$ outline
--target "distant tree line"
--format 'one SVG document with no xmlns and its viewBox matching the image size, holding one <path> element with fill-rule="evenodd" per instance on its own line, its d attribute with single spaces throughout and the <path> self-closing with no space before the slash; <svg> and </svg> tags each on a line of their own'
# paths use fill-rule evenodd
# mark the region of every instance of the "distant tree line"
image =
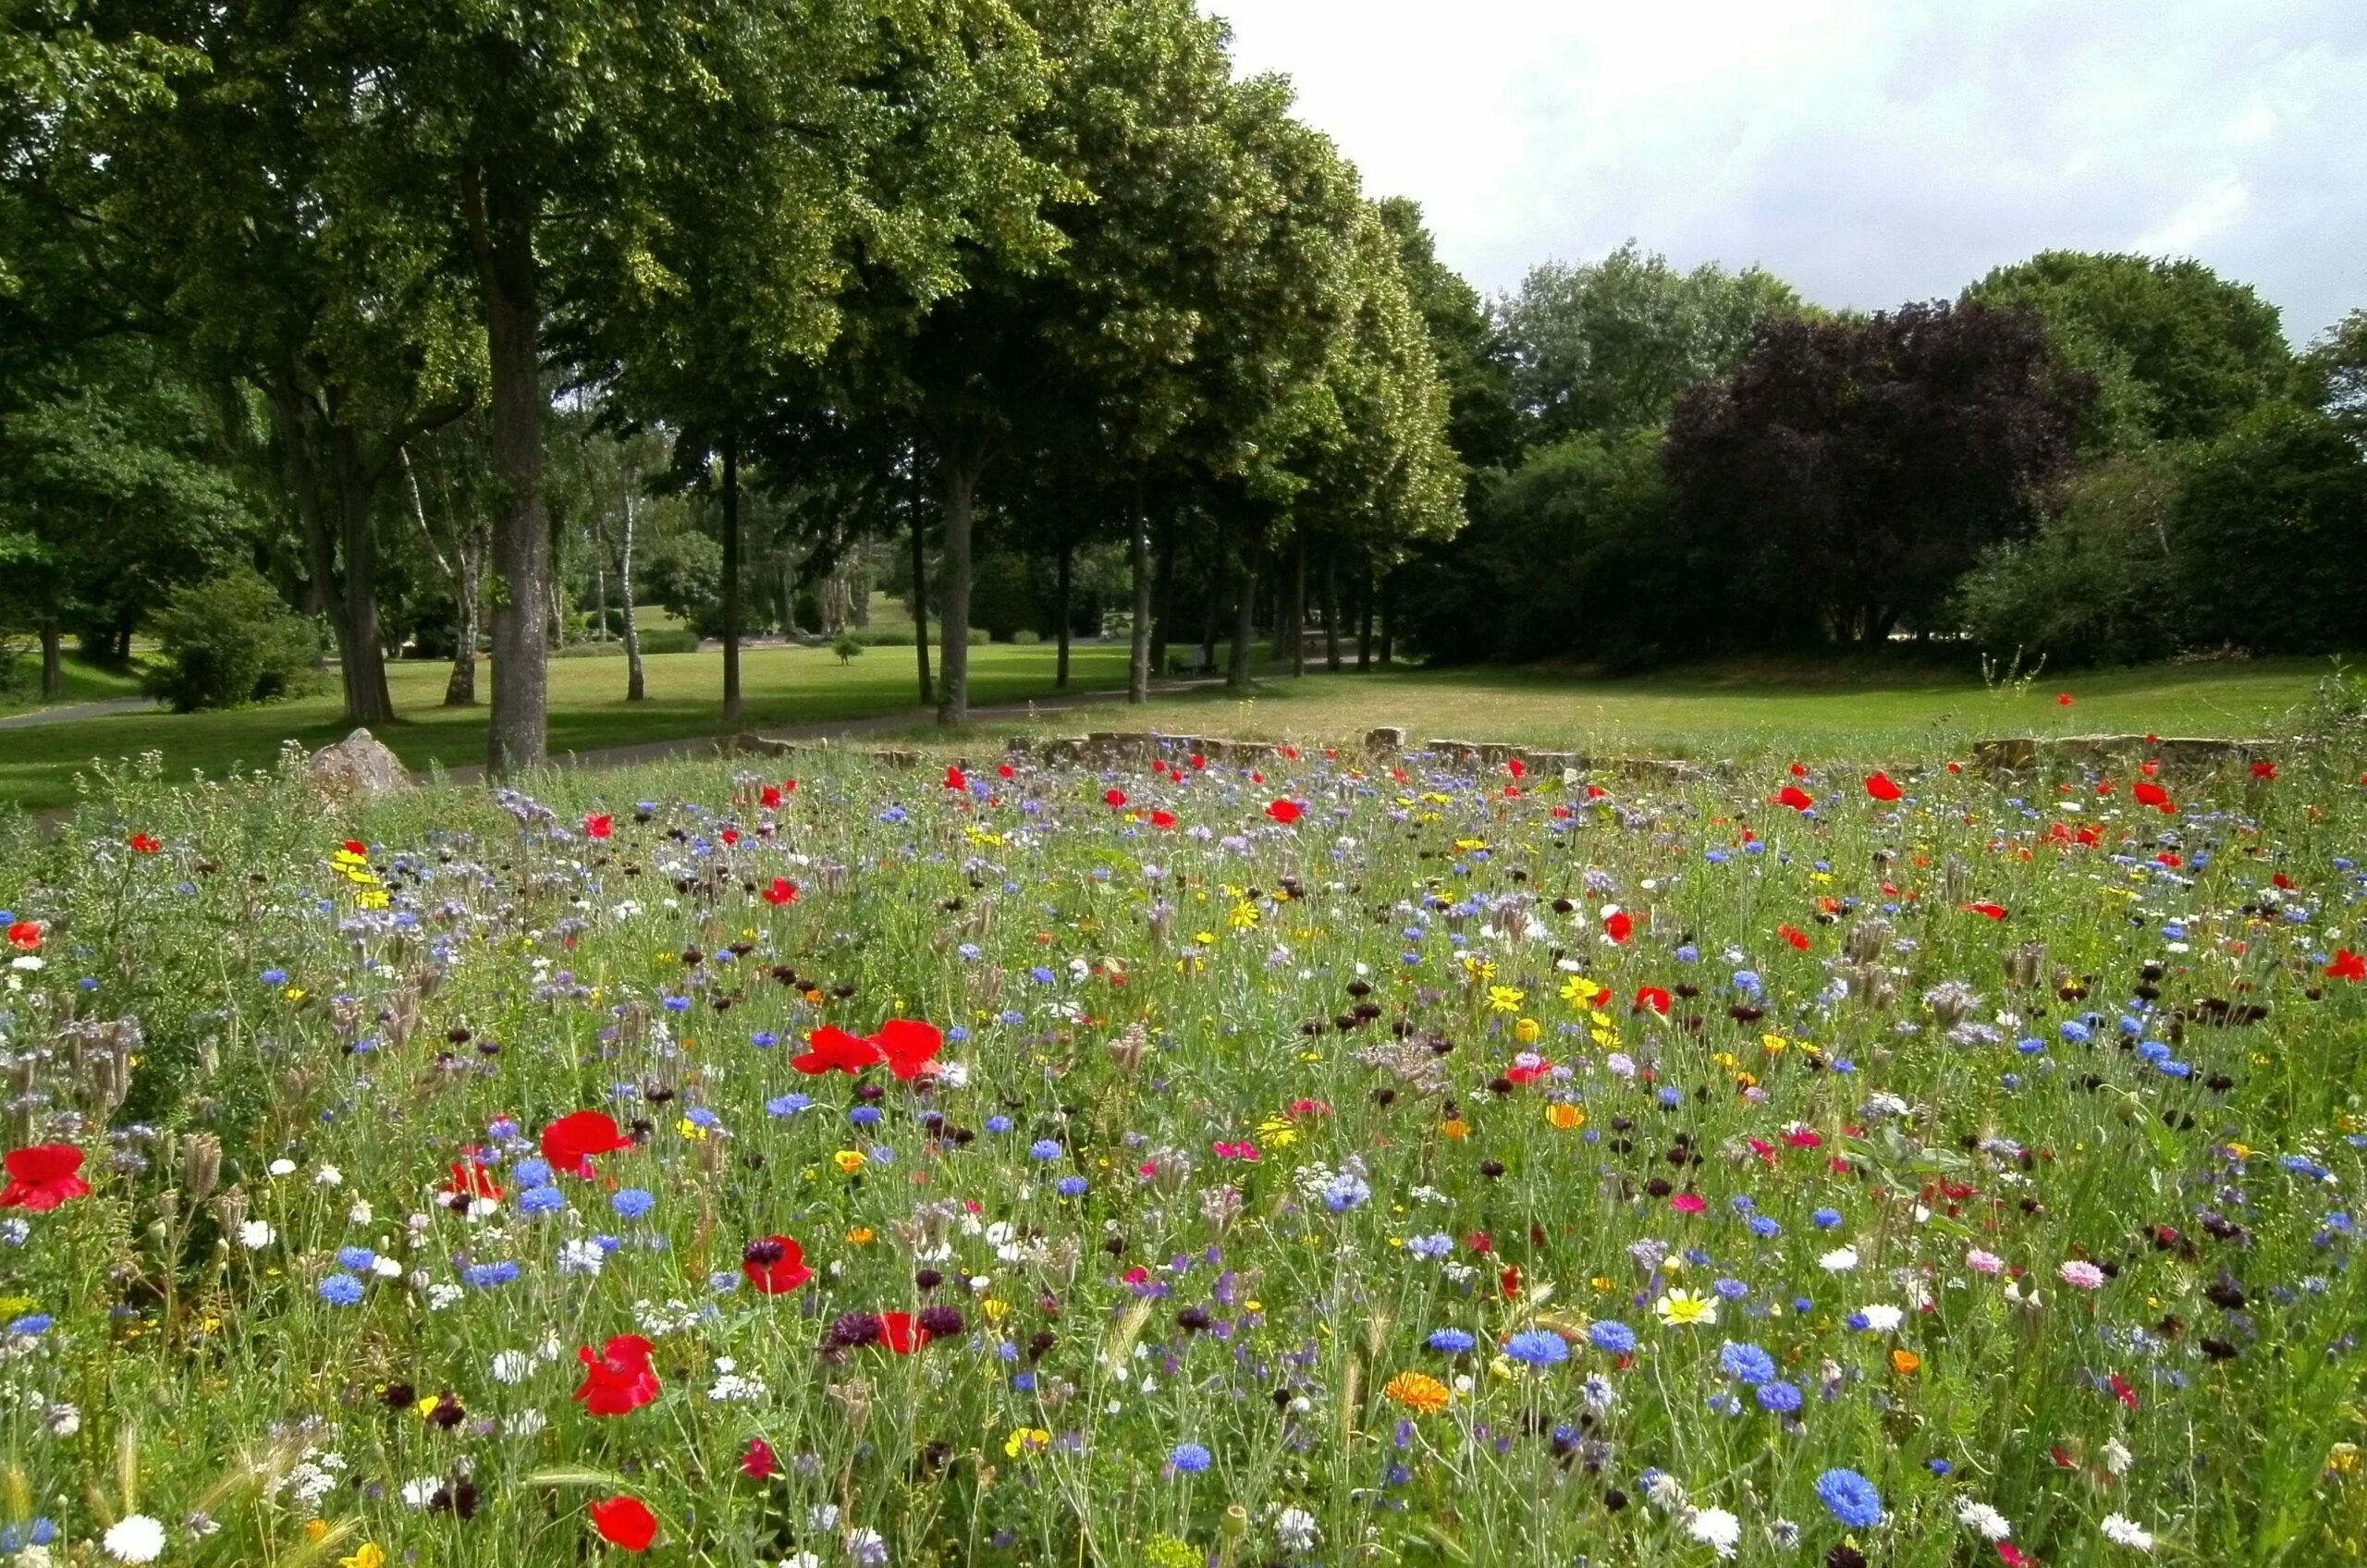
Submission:
<svg viewBox="0 0 2367 1568">
<path fill-rule="evenodd" d="M 1985 652 L 2071 661 L 2132 661 L 2201 650 L 2329 652 L 2367 646 L 2367 317 L 2358 312 L 2297 356 L 2272 305 L 2195 261 L 2054 251 L 1991 273 L 1958 297 L 1864 316 L 1818 311 L 1765 273 L 1677 269 L 1629 244 L 1596 263 L 1539 266 L 1509 299 L 1459 306 L 1470 350 L 1445 359 L 1460 411 L 1453 435 L 1470 470 L 1467 529 L 1422 548 L 1398 582 L 1412 640 L 1433 657 L 1459 661 L 1573 658 L 1625 667 L 1705 654 L 1870 647 L 1906 637 L 1970 641 Z"/>
</svg>

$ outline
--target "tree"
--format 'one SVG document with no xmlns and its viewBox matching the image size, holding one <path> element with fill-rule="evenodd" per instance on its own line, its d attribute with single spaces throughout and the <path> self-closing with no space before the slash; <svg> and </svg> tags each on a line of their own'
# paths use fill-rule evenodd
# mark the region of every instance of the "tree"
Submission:
<svg viewBox="0 0 2367 1568">
<path fill-rule="evenodd" d="M 2095 397 L 2092 378 L 2061 365 L 2032 310 L 1932 302 L 1858 321 L 1779 318 L 1765 326 L 1732 376 L 1688 392 L 1672 415 L 1665 450 L 1685 546 L 1714 546 L 1733 576 L 1732 614 L 1699 636 L 1783 643 L 1834 642 L 1881 644 L 1901 622 L 1930 630 L 1952 585 L 1989 545 L 2029 530 L 2070 467 L 2073 436 Z"/>
<path fill-rule="evenodd" d="M 2213 442 L 2190 451 L 2170 529 L 2185 641 L 2205 646 L 2231 644 L 2263 653 L 2321 653 L 2367 645 L 2367 454 L 2325 414 L 2287 402 L 2262 404 Z"/>
<path fill-rule="evenodd" d="M 1522 436 L 1511 397 L 1512 347 L 1476 289 L 1438 258 L 1419 205 L 1409 199 L 1392 196 L 1378 202 L 1380 219 L 1397 242 L 1399 267 L 1412 302 L 1423 318 L 1451 404 L 1446 437 L 1464 465 L 1475 476 L 1485 470 L 1508 466 L 1516 459 Z"/>
<path fill-rule="evenodd" d="M 2355 310 L 2319 337 L 2302 361 L 2302 393 L 2358 441 L 2367 442 L 2367 310 Z"/>
<path fill-rule="evenodd" d="M 2222 278 L 2200 261 L 2053 250 L 1992 273 L 1964 291 L 1964 303 L 2026 304 L 2039 312 L 2063 361 L 2096 377 L 2100 397 L 2082 436 L 2090 446 L 2213 437 L 2255 406 L 2288 392 L 2296 367 L 2276 311 L 2250 287 Z"/>
<path fill-rule="evenodd" d="M 1590 430 L 1614 434 L 1659 425 L 1688 388 L 1729 374 L 1766 323 L 1802 312 L 1802 303 L 1792 288 L 1756 266 L 1733 274 L 1713 263 L 1679 273 L 1662 254 L 1645 252 L 1631 239 L 1599 262 L 1570 265 L 1550 262 L 1531 270 L 1517 291 L 1498 305 L 1499 326 L 1509 345 L 1512 397 L 1526 430 L 1525 445 Z"/>
</svg>

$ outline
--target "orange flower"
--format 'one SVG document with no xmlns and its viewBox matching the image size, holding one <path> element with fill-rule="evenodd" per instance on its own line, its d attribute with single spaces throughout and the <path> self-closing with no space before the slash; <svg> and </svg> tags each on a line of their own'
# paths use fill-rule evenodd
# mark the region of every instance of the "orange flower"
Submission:
<svg viewBox="0 0 2367 1568">
<path fill-rule="evenodd" d="M 1585 1112 L 1576 1106 L 1563 1102 L 1554 1102 L 1548 1105 L 1545 1110 L 1545 1119 L 1556 1129 L 1567 1131 L 1582 1126 L 1586 1120 Z"/>
<path fill-rule="evenodd" d="M 1890 1353 L 1890 1362 L 1895 1372 L 1901 1377 L 1912 1377 L 1919 1371 L 1921 1361 L 1917 1354 L 1903 1348 L 1894 1348 Z"/>
<path fill-rule="evenodd" d="M 1383 1387 L 1384 1398 L 1418 1415 L 1435 1415 L 1446 1408 L 1451 1397 L 1448 1388 L 1437 1379 L 1420 1372 L 1404 1371 L 1392 1378 Z"/>
</svg>

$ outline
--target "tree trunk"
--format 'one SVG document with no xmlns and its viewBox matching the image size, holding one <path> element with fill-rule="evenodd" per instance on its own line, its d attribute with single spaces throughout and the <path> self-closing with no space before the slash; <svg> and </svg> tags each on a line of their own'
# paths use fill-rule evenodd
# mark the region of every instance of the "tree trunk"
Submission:
<svg viewBox="0 0 2367 1568">
<path fill-rule="evenodd" d="M 1132 600 L 1131 610 L 1128 703 L 1137 704 L 1147 702 L 1152 664 L 1152 606 L 1151 553 L 1147 510 L 1147 477 L 1137 472 L 1129 538 Z"/>
<path fill-rule="evenodd" d="M 328 435 L 337 489 L 344 570 L 338 601 L 347 630 L 341 647 L 347 722 L 358 726 L 382 726 L 394 720 L 375 598 L 376 544 L 373 510 L 374 488 L 359 448 L 359 437 L 348 427 L 332 424 Z"/>
<path fill-rule="evenodd" d="M 1056 690 L 1065 690 L 1069 687 L 1071 662 L 1073 543 L 1063 537 L 1058 554 L 1056 575 L 1056 615 L 1057 628 Z"/>
<path fill-rule="evenodd" d="M 54 703 L 61 700 L 64 696 L 60 622 L 55 615 L 45 615 L 40 619 L 39 631 L 42 654 L 41 692 L 43 701 Z"/>
<path fill-rule="evenodd" d="M 538 282 L 533 249 L 534 197 L 509 170 L 472 159 L 463 168 L 463 193 L 485 313 L 490 379 L 491 462 L 501 499 L 494 520 L 492 552 L 496 581 L 492 620 L 493 665 L 486 766 L 493 776 L 511 775 L 543 763 L 546 752 L 548 653 L 539 630 L 550 566 L 550 544 L 543 483 L 545 400 L 540 379 Z"/>
<path fill-rule="evenodd" d="M 1367 567 L 1360 592 L 1360 624 L 1357 668 L 1360 672 L 1367 672 L 1372 668 L 1375 639 L 1375 609 L 1376 594 L 1372 570 Z"/>
<path fill-rule="evenodd" d="M 1389 668 L 1393 664 L 1393 631 L 1392 599 L 1390 579 L 1385 573 L 1379 580 L 1380 643 L 1379 657 L 1380 667 Z"/>
<path fill-rule="evenodd" d="M 784 546 L 781 563 L 781 590 L 783 605 L 783 632 L 785 641 L 793 641 L 799 634 L 795 604 L 797 575 L 799 559 L 794 546 Z"/>
<path fill-rule="evenodd" d="M 1226 681 L 1229 690 L 1245 691 L 1250 689 L 1257 582 L 1257 550 L 1251 550 L 1235 569 L 1235 610 Z"/>
<path fill-rule="evenodd" d="M 350 650 L 350 627 L 343 611 L 336 568 L 336 544 L 328 523 L 303 396 L 291 373 L 284 372 L 270 390 L 270 401 L 281 439 L 289 490 L 304 534 L 308 576 L 300 606 L 304 616 L 328 619 L 340 658 L 340 678 L 350 710 L 350 679 L 358 666 Z"/>
<path fill-rule="evenodd" d="M 624 499 L 624 520 L 619 571 L 623 638 L 629 668 L 627 701 L 639 702 L 645 699 L 645 676 L 641 643 L 638 632 L 633 573 L 636 520 L 633 497 L 629 487 Z"/>
<path fill-rule="evenodd" d="M 595 642 L 604 646 L 608 638 L 606 618 L 607 603 L 607 581 L 605 561 L 601 558 L 604 552 L 595 552 L 594 565 L 595 594 Z"/>
<path fill-rule="evenodd" d="M 913 583 L 912 616 L 914 620 L 920 704 L 926 707 L 933 700 L 928 633 L 926 567 L 918 446 L 912 452 L 912 482 L 910 486 L 909 532 Z"/>
<path fill-rule="evenodd" d="M 455 648 L 443 706 L 473 706 L 476 703 L 477 643 L 480 632 L 479 594 L 481 586 L 482 558 L 465 546 L 461 549 L 456 599 Z"/>
<path fill-rule="evenodd" d="M 1297 533 L 1292 606 L 1290 610 L 1293 672 L 1294 678 L 1303 678 L 1306 668 L 1307 546 L 1305 528 L 1301 527 Z"/>
<path fill-rule="evenodd" d="M 1327 551 L 1324 570 L 1324 608 L 1325 658 L 1328 671 L 1335 673 L 1342 669 L 1340 629 L 1340 601 L 1337 565 L 1337 546 Z"/>
<path fill-rule="evenodd" d="M 736 432 L 725 437 L 722 451 L 722 555 L 723 727 L 727 732 L 737 731 L 742 720 L 742 697 L 740 642 L 741 568 L 741 528 L 738 472 L 738 444 Z"/>
<path fill-rule="evenodd" d="M 945 485 L 942 527 L 943 569 L 942 642 L 939 665 L 938 722 L 949 726 L 963 723 L 967 717 L 967 656 L 973 565 L 973 506 L 975 488 L 983 464 L 974 459 L 949 457 L 942 463 Z"/>
</svg>

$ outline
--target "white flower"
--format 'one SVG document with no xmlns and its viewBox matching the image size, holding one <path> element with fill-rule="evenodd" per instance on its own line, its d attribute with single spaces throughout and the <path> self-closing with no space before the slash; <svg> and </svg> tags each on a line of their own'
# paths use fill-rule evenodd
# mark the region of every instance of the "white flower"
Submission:
<svg viewBox="0 0 2367 1568">
<path fill-rule="evenodd" d="M 801 1551 L 792 1554 L 782 1562 L 781 1568 L 820 1568 L 820 1558 L 811 1551 Z"/>
<path fill-rule="evenodd" d="M 1889 1333 L 1898 1329 L 1903 1320 L 1904 1311 L 1895 1305 L 1877 1304 L 1861 1307 L 1861 1313 L 1873 1331 L 1881 1333 Z"/>
<path fill-rule="evenodd" d="M 58 1438 L 71 1438 L 80 1431 L 80 1414 L 78 1406 L 70 1403 L 50 1403 L 44 1414 L 44 1427 L 51 1436 Z"/>
<path fill-rule="evenodd" d="M 2103 1459 L 2107 1471 L 2116 1476 L 2126 1474 L 2133 1459 L 2132 1453 L 2116 1438 L 2108 1441 L 2103 1451 Z"/>
<path fill-rule="evenodd" d="M 413 1479 L 404 1484 L 400 1490 L 401 1499 L 410 1508 L 424 1510 L 445 1484 L 440 1476 L 431 1476 Z"/>
<path fill-rule="evenodd" d="M 1993 1507 L 1970 1497 L 1957 1499 L 1956 1512 L 1959 1521 L 1988 1540 L 1996 1541 L 2009 1538 L 2011 1532 L 2010 1522 Z"/>
<path fill-rule="evenodd" d="M 270 1245 L 276 1239 L 276 1231 L 268 1222 L 259 1219 L 251 1219 L 241 1223 L 239 1232 L 239 1243 L 249 1250 L 260 1250 Z"/>
<path fill-rule="evenodd" d="M 293 1159 L 283 1158 L 272 1161 L 267 1168 L 270 1175 L 276 1177 L 283 1177 L 292 1173 L 297 1169 Z"/>
<path fill-rule="evenodd" d="M 448 1282 L 438 1282 L 430 1286 L 427 1292 L 429 1310 L 442 1312 L 456 1305 L 462 1299 L 464 1292 L 460 1286 Z"/>
<path fill-rule="evenodd" d="M 2152 1552 L 2154 1543 L 2154 1536 L 2135 1522 L 2116 1513 L 2106 1515 L 2101 1525 L 2102 1533 L 2112 1542 L 2144 1552 Z"/>
<path fill-rule="evenodd" d="M 539 1410 L 528 1409 L 507 1418 L 506 1428 L 511 1436 L 521 1438 L 530 1438 L 541 1432 L 547 1424 L 546 1415 Z"/>
<path fill-rule="evenodd" d="M 166 1542 L 165 1528 L 158 1520 L 144 1514 L 130 1514 L 109 1527 L 103 1539 L 104 1549 L 117 1562 L 144 1564 L 154 1561 L 163 1554 Z"/>
<path fill-rule="evenodd" d="M 490 1372 L 496 1381 L 507 1385 L 513 1385 L 524 1379 L 533 1370 L 533 1360 L 523 1352 L 510 1350 L 498 1353 L 491 1362 Z"/>
<path fill-rule="evenodd" d="M 828 1503 L 814 1504 L 808 1511 L 807 1529 L 816 1533 L 828 1532 L 835 1528 L 840 1512 L 837 1505 Z"/>
<path fill-rule="evenodd" d="M 349 1209 L 349 1223 L 357 1226 L 367 1226 L 373 1223 L 374 1211 L 368 1200 L 357 1198 Z"/>
<path fill-rule="evenodd" d="M 1822 1255 L 1820 1260 L 1821 1266 L 1826 1271 L 1837 1273 L 1849 1271 L 1857 1268 L 1859 1260 L 1859 1256 L 1854 1247 L 1845 1245 Z"/>
<path fill-rule="evenodd" d="M 1695 1510 L 1686 1520 L 1687 1532 L 1696 1540 L 1710 1546 L 1721 1559 L 1733 1557 L 1741 1536 L 1741 1525 L 1736 1515 L 1726 1510 L 1715 1507 Z"/>
<path fill-rule="evenodd" d="M 1278 1542 L 1285 1550 L 1301 1552 L 1312 1550 L 1318 1538 L 1318 1531 L 1316 1519 L 1306 1511 L 1294 1507 L 1283 1509 L 1273 1523 Z"/>
<path fill-rule="evenodd" d="M 324 1164 L 317 1169 L 313 1179 L 316 1184 L 333 1187 L 342 1185 L 344 1179 L 340 1170 L 336 1167 Z"/>
</svg>

